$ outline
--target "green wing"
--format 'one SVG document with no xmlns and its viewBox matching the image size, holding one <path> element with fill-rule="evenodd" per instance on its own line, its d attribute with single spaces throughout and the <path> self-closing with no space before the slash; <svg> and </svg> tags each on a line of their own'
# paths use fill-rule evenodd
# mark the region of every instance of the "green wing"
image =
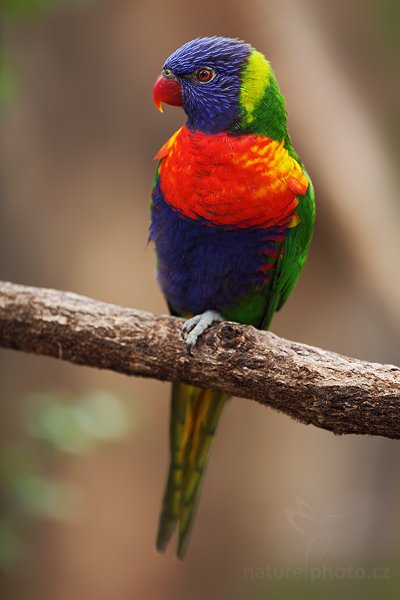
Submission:
<svg viewBox="0 0 400 600">
<path fill-rule="evenodd" d="M 315 198 L 313 186 L 310 178 L 304 170 L 304 173 L 309 182 L 309 186 L 305 195 L 299 197 L 299 201 L 297 212 L 300 220 L 297 226 L 289 229 L 285 239 L 281 245 L 281 251 L 277 260 L 273 275 L 267 286 L 267 302 L 260 329 L 268 329 L 274 313 L 282 307 L 290 295 L 297 282 L 306 261 L 312 237 L 315 217 Z"/>
<path fill-rule="evenodd" d="M 292 291 L 299 277 L 306 260 L 312 236 L 315 216 L 315 204 L 313 187 L 308 174 L 304 172 L 309 182 L 309 186 L 306 193 L 299 197 L 299 203 L 296 211 L 299 217 L 299 222 L 294 228 L 289 228 L 283 242 L 275 244 L 278 255 L 273 272 L 268 282 L 262 289 L 256 289 L 251 291 L 232 307 L 223 311 L 222 314 L 225 319 L 239 322 L 245 324 L 251 324 L 260 329 L 268 329 L 274 313 L 282 307 Z"/>
</svg>

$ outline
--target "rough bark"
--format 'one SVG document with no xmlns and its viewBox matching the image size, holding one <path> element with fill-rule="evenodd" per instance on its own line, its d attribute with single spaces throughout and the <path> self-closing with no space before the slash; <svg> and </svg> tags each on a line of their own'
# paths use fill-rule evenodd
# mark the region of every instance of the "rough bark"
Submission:
<svg viewBox="0 0 400 600">
<path fill-rule="evenodd" d="M 254 400 L 277 409 L 306 424 L 311 424 L 341 434 L 347 433 L 380 435 L 391 438 L 400 438 L 400 367 L 362 361 L 303 344 L 282 339 L 271 333 L 229 322 L 215 325 L 201 337 L 191 357 L 188 353 L 180 335 L 181 319 L 111 305 L 71 293 L 0 282 L 0 347 L 49 356 L 77 364 L 112 370 L 123 374 L 189 383 Z"/>
</svg>

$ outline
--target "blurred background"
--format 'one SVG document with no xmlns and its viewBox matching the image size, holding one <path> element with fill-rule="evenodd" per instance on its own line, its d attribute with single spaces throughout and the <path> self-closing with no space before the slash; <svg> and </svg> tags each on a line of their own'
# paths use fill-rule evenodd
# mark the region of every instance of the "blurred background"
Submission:
<svg viewBox="0 0 400 600">
<path fill-rule="evenodd" d="M 162 117 L 152 105 L 151 88 L 165 58 L 181 44 L 197 36 L 217 34 L 244 38 L 270 58 L 287 100 L 293 142 L 314 181 L 318 205 L 316 230 L 310 258 L 295 293 L 273 323 L 272 330 L 280 335 L 370 361 L 399 364 L 400 307 L 399 245 L 399 84 L 400 13 L 398 0 L 349 0 L 345 3 L 313 0 L 203 0 L 199 6 L 178 0 L 139 2 L 132 0 L 1 0 L 0 17 L 0 278 L 18 283 L 69 290 L 113 303 L 161 313 L 167 310 L 155 282 L 153 247 L 147 246 L 149 190 L 154 168 L 152 157 L 185 117 L 180 110 L 167 107 Z M 173 546 L 162 556 L 155 551 L 154 542 L 167 466 L 169 385 L 73 366 L 56 360 L 0 351 L 0 597 L 5 600 L 101 600 L 262 597 L 306 597 L 323 592 L 326 599 L 346 592 L 349 597 L 400 597 L 400 443 L 376 437 L 336 436 L 245 400 L 233 399 L 224 414 L 216 440 L 188 554 L 183 564 L 176 560 Z M 311 567 L 322 569 L 328 569 L 311 585 L 283 570 L 300 567 L 308 578 Z M 357 577 L 339 570 L 349 566 L 357 570 Z"/>
</svg>

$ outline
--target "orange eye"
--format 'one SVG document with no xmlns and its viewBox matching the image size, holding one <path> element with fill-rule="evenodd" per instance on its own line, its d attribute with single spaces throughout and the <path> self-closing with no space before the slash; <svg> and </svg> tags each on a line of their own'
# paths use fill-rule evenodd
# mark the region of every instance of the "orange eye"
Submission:
<svg viewBox="0 0 400 600">
<path fill-rule="evenodd" d="M 216 75 L 216 73 L 212 68 L 208 67 L 204 67 L 199 69 L 195 72 L 195 77 L 198 82 L 203 83 L 207 83 L 211 81 Z"/>
</svg>

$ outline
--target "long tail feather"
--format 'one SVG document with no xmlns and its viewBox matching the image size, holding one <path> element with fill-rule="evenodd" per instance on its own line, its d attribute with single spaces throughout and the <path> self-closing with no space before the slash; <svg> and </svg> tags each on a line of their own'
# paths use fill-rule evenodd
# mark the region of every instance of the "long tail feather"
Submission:
<svg viewBox="0 0 400 600">
<path fill-rule="evenodd" d="M 181 384 L 173 384 L 170 425 L 170 466 L 160 519 L 157 541 L 157 550 L 164 550 L 168 543 L 177 525 L 179 530 L 178 558 L 184 558 L 201 490 L 201 485 L 214 434 L 227 397 L 220 393 L 201 389 Z"/>
<path fill-rule="evenodd" d="M 180 501 L 181 506 L 179 529 L 178 557 L 183 558 L 186 551 L 201 491 L 201 487 L 212 443 L 218 424 L 221 415 L 227 399 L 226 395 L 212 391 L 204 390 L 196 406 L 196 412 L 193 431 L 190 441 L 190 448 L 187 449 Z"/>
<path fill-rule="evenodd" d="M 174 383 L 172 389 L 170 424 L 170 464 L 168 476 L 163 502 L 156 545 L 158 550 L 163 551 L 166 547 L 175 529 L 177 523 L 180 517 L 180 493 L 182 484 L 185 453 L 186 448 L 190 435 L 190 416 L 193 405 L 195 401 L 195 389 L 189 386 L 185 386 L 185 390 L 178 384 Z"/>
</svg>

